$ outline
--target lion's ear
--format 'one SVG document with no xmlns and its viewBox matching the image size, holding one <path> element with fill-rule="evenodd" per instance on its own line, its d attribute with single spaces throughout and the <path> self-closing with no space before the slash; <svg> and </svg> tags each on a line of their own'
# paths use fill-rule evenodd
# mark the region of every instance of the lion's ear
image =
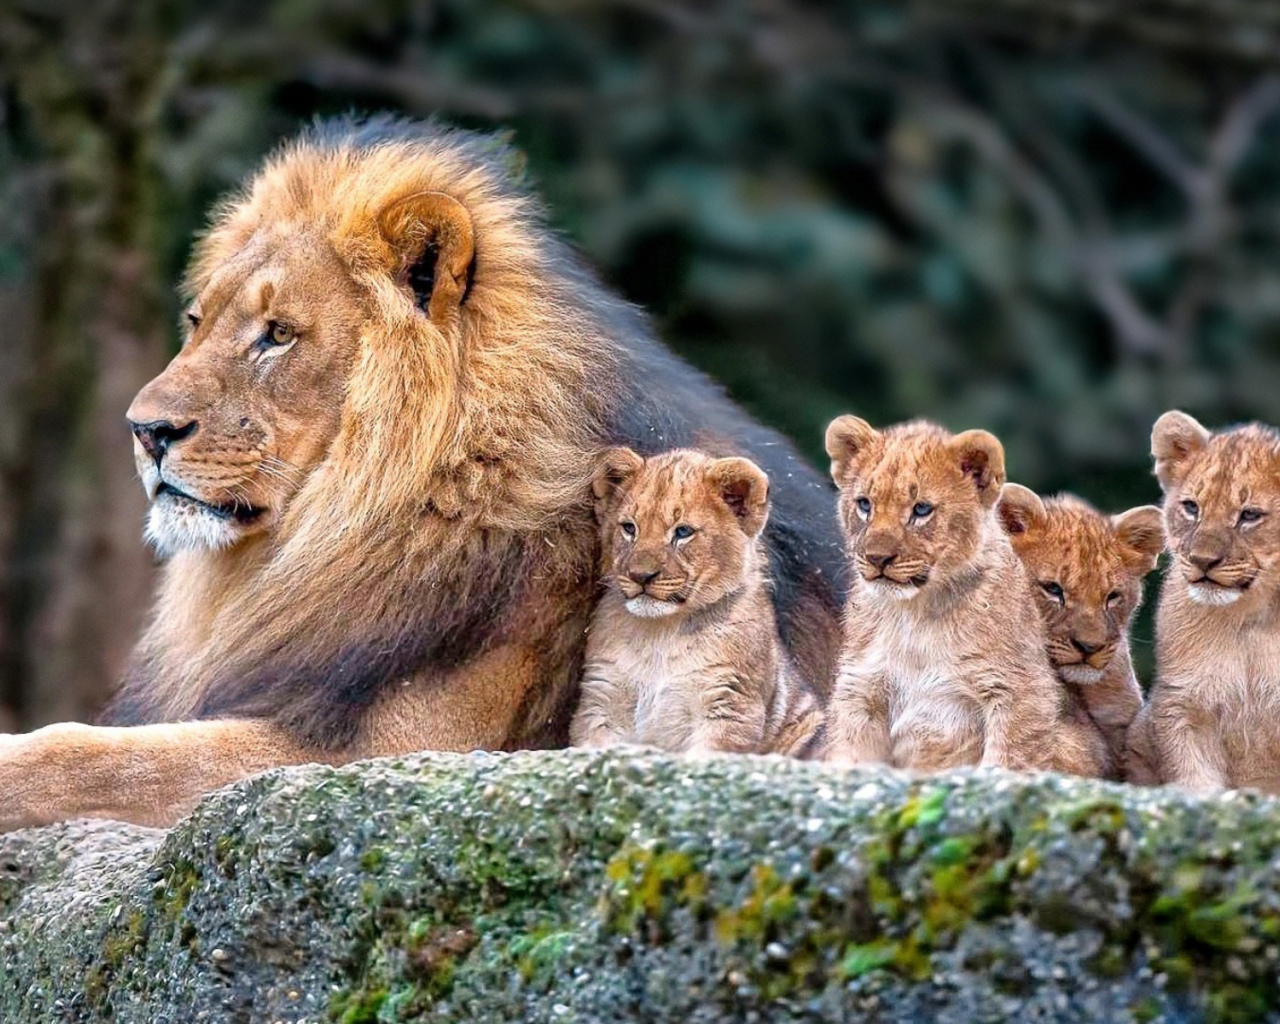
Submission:
<svg viewBox="0 0 1280 1024">
<path fill-rule="evenodd" d="M 630 481 L 643 465 L 643 458 L 631 449 L 623 446 L 606 450 L 600 458 L 592 484 L 592 489 L 595 499 L 595 511 L 597 519 L 602 521 L 611 505 L 619 493 L 625 490 Z"/>
<path fill-rule="evenodd" d="M 1163 491 L 1168 492 L 1180 479 L 1187 459 L 1207 446 L 1212 434 L 1191 416 L 1180 411 L 1170 411 L 1162 415 L 1153 426 L 1151 442 L 1153 457 L 1155 461 L 1154 471 Z"/>
<path fill-rule="evenodd" d="M 1035 492 L 1024 486 L 1014 483 L 1006 483 L 1001 490 L 997 506 L 997 514 L 1004 530 L 1016 543 L 1043 524 L 1047 514 L 1043 501 Z"/>
<path fill-rule="evenodd" d="M 1157 506 L 1149 505 L 1132 509 L 1113 517 L 1112 521 L 1119 543 L 1133 553 L 1144 574 L 1154 569 L 1157 560 L 1165 545 L 1165 537 L 1161 510 Z"/>
<path fill-rule="evenodd" d="M 474 231 L 471 216 L 462 203 L 443 192 L 425 191 L 400 198 L 389 205 L 378 217 L 379 228 L 396 255 L 395 278 L 412 289 L 418 304 L 437 326 L 447 321 L 465 298 L 475 254 Z"/>
<path fill-rule="evenodd" d="M 852 415 L 842 415 L 829 424 L 825 437 L 826 450 L 831 459 L 831 475 L 838 487 L 843 487 L 849 476 L 853 462 L 862 453 L 875 444 L 880 435 L 867 421 Z"/>
<path fill-rule="evenodd" d="M 963 474 L 973 481 L 983 507 L 990 508 L 996 503 L 1005 481 L 1004 448 L 995 436 L 985 430 L 969 430 L 954 437 L 949 444 Z"/>
<path fill-rule="evenodd" d="M 762 469 L 748 458 L 718 458 L 707 470 L 707 480 L 737 519 L 742 530 L 750 537 L 756 537 L 763 528 L 768 516 L 769 484 L 768 477 Z"/>
</svg>

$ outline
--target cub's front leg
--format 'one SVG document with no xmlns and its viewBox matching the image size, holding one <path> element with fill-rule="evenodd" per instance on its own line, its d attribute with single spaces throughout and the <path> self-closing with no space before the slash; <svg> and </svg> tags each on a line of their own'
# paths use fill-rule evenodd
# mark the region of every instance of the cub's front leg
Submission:
<svg viewBox="0 0 1280 1024">
<path fill-rule="evenodd" d="M 767 716 L 767 703 L 760 691 L 760 686 L 736 672 L 726 670 L 700 682 L 702 688 L 696 703 L 696 719 L 690 733 L 687 752 L 694 755 L 717 752 L 755 753 L 763 750 Z"/>
<path fill-rule="evenodd" d="M 1162 686 L 1154 693 L 1149 715 L 1149 729 L 1154 748 L 1154 759 L 1159 767 L 1163 781 L 1193 791 L 1210 792 L 1226 788 L 1231 784 L 1220 734 L 1220 725 L 1214 715 L 1191 700 L 1181 687 Z"/>
<path fill-rule="evenodd" d="M 589 665 L 584 676 L 579 706 L 570 724 L 570 741 L 573 746 L 592 748 L 606 748 L 635 741 L 637 696 L 635 688 L 619 676 Z"/>
<path fill-rule="evenodd" d="M 975 681 L 974 689 L 980 696 L 984 732 L 983 751 L 979 766 L 998 767 L 1021 771 L 1048 771 L 1060 769 L 1060 737 L 1056 735 L 1061 725 L 1055 683 L 984 674 Z"/>
<path fill-rule="evenodd" d="M 886 674 L 881 670 L 855 664 L 841 671 L 836 683 L 827 715 L 825 748 L 822 755 L 824 760 L 849 765 L 871 762 L 889 764 L 892 759 L 889 706 L 890 682 Z"/>
</svg>

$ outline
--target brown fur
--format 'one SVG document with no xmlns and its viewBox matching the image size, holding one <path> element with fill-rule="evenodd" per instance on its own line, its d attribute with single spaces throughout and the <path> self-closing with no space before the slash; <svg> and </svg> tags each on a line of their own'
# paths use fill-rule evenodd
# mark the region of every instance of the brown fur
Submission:
<svg viewBox="0 0 1280 1024">
<path fill-rule="evenodd" d="M 1172 559 L 1163 581 L 1157 615 L 1157 679 L 1151 694 L 1150 712 L 1133 724 L 1131 745 L 1142 756 L 1134 781 L 1162 781 L 1200 790 L 1249 787 L 1280 793 L 1280 433 L 1256 423 L 1212 434 L 1184 412 L 1169 412 L 1156 421 L 1152 436 L 1155 471 L 1164 492 L 1164 521 Z"/>
<path fill-rule="evenodd" d="M 1159 508 L 1144 506 L 1110 518 L 1074 496 L 1064 495 L 1044 500 L 1023 486 L 1006 484 L 998 505 L 998 514 L 1031 581 L 1033 595 L 1047 630 L 1047 654 L 1070 698 L 1074 715 L 1083 723 L 1096 725 L 1105 741 L 1101 753 L 1106 778 L 1123 776 L 1126 732 L 1142 706 L 1143 697 L 1130 658 L 1128 628 L 1141 601 L 1143 577 L 1153 569 L 1164 542 Z"/>
<path fill-rule="evenodd" d="M 1005 477 L 1003 450 L 996 438 L 981 430 L 954 436 L 928 423 L 909 423 L 881 432 L 848 415 L 833 421 L 826 436 L 850 558 L 856 570 L 846 622 L 845 649 L 828 717 L 826 757 L 843 762 L 876 761 L 927 773 L 970 763 L 1020 769 L 1055 769 L 1094 775 L 1099 769 L 1090 732 L 1068 717 L 1063 694 L 1046 659 L 1044 630 L 1024 571 L 993 511 Z"/>
<path fill-rule="evenodd" d="M 636 311 L 607 294 L 546 226 L 536 203 L 510 174 L 512 154 L 494 140 L 433 126 L 381 119 L 319 126 L 271 159 L 242 192 L 221 205 L 191 262 L 189 338 L 169 368 L 139 394 L 129 414 L 138 436 L 138 467 L 153 504 L 147 534 L 167 560 L 150 624 L 107 720 L 117 726 L 184 720 L 182 727 L 95 734 L 73 727 L 6 739 L 0 752 L 0 789 L 13 795 L 0 826 L 86 812 L 153 822 L 171 820 L 207 788 L 271 765 L 312 759 L 333 762 L 402 750 L 547 747 L 566 743 L 598 564 L 598 530 L 587 495 L 600 451 L 624 442 L 645 451 L 693 443 L 725 455 L 750 455 L 779 480 L 764 541 L 782 639 L 820 687 L 830 686 L 838 637 L 839 536 L 820 479 L 780 436 L 752 422 L 701 376 L 661 349 Z M 135 799 L 124 786 L 131 764 L 156 782 L 158 796 Z M 33 763 L 59 766 L 32 778 Z"/>
<path fill-rule="evenodd" d="M 675 451 L 645 460 L 628 448 L 608 452 L 593 484 L 602 531 L 607 589 L 594 612 L 587 644 L 581 703 L 571 726 L 572 742 L 586 747 L 642 742 L 675 751 L 698 753 L 717 751 L 795 753 L 810 739 L 821 721 L 818 701 L 796 673 L 779 638 L 759 538 L 768 516 L 768 478 L 752 461 L 740 458 L 716 459 L 695 451 Z"/>
</svg>

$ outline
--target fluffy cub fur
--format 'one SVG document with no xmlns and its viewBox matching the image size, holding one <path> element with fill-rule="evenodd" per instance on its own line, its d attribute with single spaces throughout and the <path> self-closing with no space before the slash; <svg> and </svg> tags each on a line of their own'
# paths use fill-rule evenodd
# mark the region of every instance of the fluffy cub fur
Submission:
<svg viewBox="0 0 1280 1024">
<path fill-rule="evenodd" d="M 1250 787 L 1280 793 L 1280 432 L 1254 423 L 1213 434 L 1184 412 L 1168 412 L 1157 421 L 1151 434 L 1155 472 L 1164 493 L 1164 520 L 1172 561 L 1163 581 L 1157 615 L 1157 677 L 1148 711 L 1133 724 L 1130 745 L 1141 758 L 1132 779 L 1143 782 L 1164 781 L 1199 790 Z"/>
<path fill-rule="evenodd" d="M 991 433 L 974 430 L 955 436 L 936 426 L 918 421 L 879 432 L 861 419 L 845 415 L 832 423 L 826 436 L 833 476 L 840 490 L 839 510 L 854 571 L 840 672 L 829 710 L 825 752 L 828 759 L 850 763 L 874 761 L 924 772 L 974 764 L 1095 774 L 1100 770 L 1090 732 L 1066 714 L 1065 695 L 1046 660 L 1044 631 L 1025 572 L 993 511 L 1005 478 L 1003 447 Z"/>
<path fill-rule="evenodd" d="M 799 682 L 778 636 L 760 536 L 768 516 L 768 478 L 756 464 L 744 458 L 717 458 L 684 449 L 645 459 L 627 448 L 607 452 L 593 485 L 602 532 L 607 588 L 594 614 L 588 638 L 581 702 L 570 729 L 574 745 L 604 746 L 633 741 L 676 751 L 796 752 L 817 728 L 820 708 L 808 690 Z"/>
<path fill-rule="evenodd" d="M 1100 752 L 1105 777 L 1123 777 L 1126 732 L 1142 706 L 1143 696 L 1131 664 L 1128 629 L 1142 596 L 1142 580 L 1154 567 L 1164 542 L 1160 508 L 1141 506 L 1116 516 L 1106 516 L 1076 497 L 1065 495 L 1043 500 L 1025 486 L 1006 484 L 997 507 L 1000 519 L 1031 581 L 1033 594 L 1046 628 L 1048 657 L 1071 700 L 1071 712 L 1079 722 L 1095 724 L 1105 741 Z"/>
</svg>

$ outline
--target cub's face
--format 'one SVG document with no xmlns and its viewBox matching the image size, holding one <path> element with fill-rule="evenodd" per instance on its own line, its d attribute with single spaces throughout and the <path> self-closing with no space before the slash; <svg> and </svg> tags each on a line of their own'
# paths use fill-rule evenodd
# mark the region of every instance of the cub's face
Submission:
<svg viewBox="0 0 1280 1024">
<path fill-rule="evenodd" d="M 1164 542 L 1160 510 L 1154 506 L 1143 506 L 1114 517 L 1105 516 L 1083 501 L 1067 496 L 1042 501 L 1035 493 L 1014 483 L 1005 485 L 998 506 L 999 517 L 1031 579 L 1038 607 L 1047 628 L 1049 658 L 1064 681 L 1081 685 L 1097 682 L 1111 661 L 1140 602 L 1143 576 L 1153 569 Z"/>
<path fill-rule="evenodd" d="M 1165 496 L 1163 511 L 1169 547 L 1174 556 L 1169 581 L 1180 580 L 1193 602 L 1221 607 L 1249 600 L 1268 600 L 1280 585 L 1280 437 L 1268 427 L 1249 425 L 1213 434 L 1183 412 L 1165 413 L 1153 427 L 1152 446 L 1156 474 Z"/>
<path fill-rule="evenodd" d="M 929 588 L 943 584 L 973 560 L 1005 476 L 1003 450 L 997 439 L 983 430 L 954 435 L 927 423 L 910 423 L 879 432 L 857 417 L 843 416 L 828 427 L 827 450 L 832 460 L 832 475 L 840 490 L 839 509 L 851 559 L 873 595 L 908 601 Z"/>
<path fill-rule="evenodd" d="M 742 458 L 715 459 L 695 451 L 679 450 L 644 459 L 628 448 L 606 451 L 593 483 L 597 515 L 601 525 L 607 582 L 623 596 L 627 611 L 639 617 L 654 618 L 685 614 L 711 606 L 740 587 L 755 558 L 755 542 L 766 522 L 768 511 L 768 479 L 754 463 Z"/>
</svg>

